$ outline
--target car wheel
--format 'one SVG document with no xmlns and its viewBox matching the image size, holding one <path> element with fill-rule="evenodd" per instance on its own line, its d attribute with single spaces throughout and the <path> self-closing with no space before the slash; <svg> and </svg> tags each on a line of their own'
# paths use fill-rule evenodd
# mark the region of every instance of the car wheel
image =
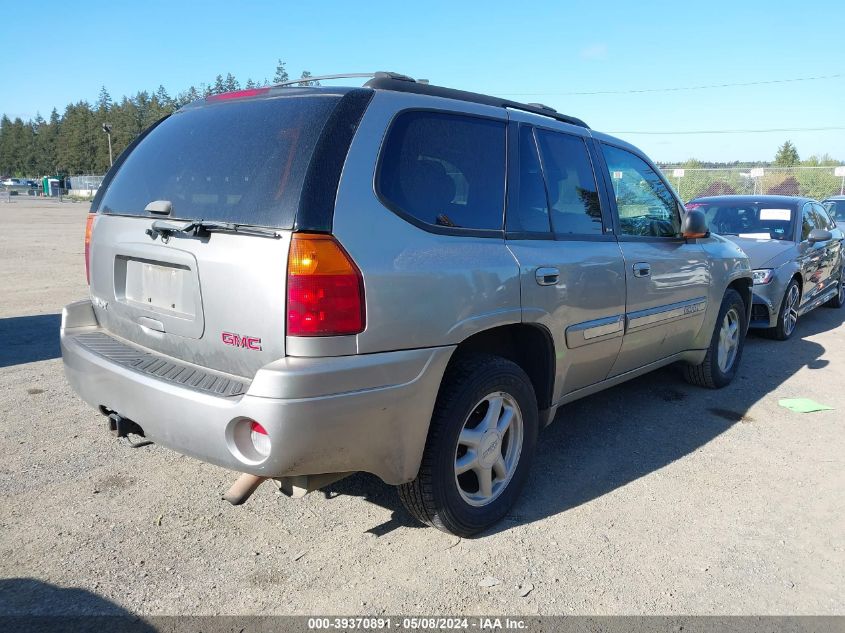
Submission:
<svg viewBox="0 0 845 633">
<path fill-rule="evenodd" d="M 399 486 L 399 495 L 407 510 L 421 522 L 458 536 L 470 536 L 499 521 L 513 504 L 520 493 L 533 460 L 539 424 L 536 398 L 530 379 L 518 365 L 501 357 L 485 354 L 471 354 L 455 359 L 447 370 L 437 399 L 419 472 L 415 480 Z"/>
<path fill-rule="evenodd" d="M 797 281 L 792 279 L 786 289 L 779 313 L 776 326 L 767 331 L 770 337 L 781 341 L 789 339 L 795 330 L 797 323 L 801 292 Z"/>
<path fill-rule="evenodd" d="M 710 344 L 703 362 L 698 365 L 687 365 L 684 369 L 685 378 L 689 383 L 713 389 L 721 388 L 729 384 L 735 376 L 742 355 L 747 327 L 746 310 L 744 302 L 738 292 L 728 288 L 723 298 Z"/>
<path fill-rule="evenodd" d="M 837 295 L 827 302 L 825 305 L 832 308 L 841 308 L 845 303 L 845 264 L 840 269 L 840 273 L 838 283 L 838 290 Z"/>
</svg>

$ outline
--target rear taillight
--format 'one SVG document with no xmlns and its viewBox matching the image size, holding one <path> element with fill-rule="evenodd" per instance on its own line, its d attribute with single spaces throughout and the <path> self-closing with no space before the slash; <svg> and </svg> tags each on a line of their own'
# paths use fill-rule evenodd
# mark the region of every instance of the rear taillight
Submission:
<svg viewBox="0 0 845 633">
<path fill-rule="evenodd" d="M 294 233 L 289 253 L 287 284 L 287 334 L 291 336 L 335 336 L 356 334 L 364 330 L 365 323 L 365 309 L 363 280 L 357 267 L 333 236 L 318 234 Z"/>
<path fill-rule="evenodd" d="M 88 284 L 90 285 L 90 244 L 92 236 L 93 226 L 96 214 L 92 213 L 89 213 L 87 219 L 86 224 L 84 244 L 85 263 L 86 279 Z"/>
</svg>

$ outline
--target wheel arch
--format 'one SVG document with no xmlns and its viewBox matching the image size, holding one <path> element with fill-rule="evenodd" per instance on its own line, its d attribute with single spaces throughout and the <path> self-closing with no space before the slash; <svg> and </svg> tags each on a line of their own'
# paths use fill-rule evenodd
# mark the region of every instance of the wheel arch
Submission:
<svg viewBox="0 0 845 633">
<path fill-rule="evenodd" d="M 744 303 L 746 315 L 746 327 L 750 323 L 751 317 L 753 298 L 753 283 L 751 278 L 743 277 L 734 280 L 727 285 L 727 289 L 733 289 L 739 293 Z"/>
<path fill-rule="evenodd" d="M 483 330 L 468 337 L 459 343 L 451 358 L 450 363 L 466 352 L 483 352 L 497 355 L 512 361 L 523 369 L 528 376 L 534 389 L 540 411 L 549 410 L 552 405 L 555 375 L 555 351 L 551 333 L 542 325 L 520 323 L 499 326 Z"/>
</svg>

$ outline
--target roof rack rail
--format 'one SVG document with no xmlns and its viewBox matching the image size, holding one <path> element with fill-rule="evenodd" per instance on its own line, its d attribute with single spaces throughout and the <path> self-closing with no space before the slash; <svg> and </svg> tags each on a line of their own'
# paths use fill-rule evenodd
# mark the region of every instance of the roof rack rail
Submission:
<svg viewBox="0 0 845 633">
<path fill-rule="evenodd" d="M 414 82 L 414 79 L 405 75 L 399 73 L 383 71 L 377 71 L 372 73 L 345 73 L 317 76 L 302 77 L 298 79 L 272 84 L 272 87 L 280 87 L 325 80 L 353 78 L 373 78 L 384 77 L 399 81 L 405 81 Z"/>
<path fill-rule="evenodd" d="M 582 119 L 559 113 L 553 108 L 540 103 L 523 103 L 472 92 L 432 85 L 425 79 L 416 80 L 409 76 L 394 72 L 378 71 L 371 73 L 346 73 L 298 78 L 275 84 L 271 87 L 282 87 L 324 80 L 355 78 L 370 78 L 363 86 L 371 88 L 430 95 L 518 110 L 549 117 L 559 121 L 590 129 Z"/>
<path fill-rule="evenodd" d="M 589 129 L 588 125 L 582 120 L 575 117 L 559 113 L 551 107 L 536 103 L 523 103 L 487 95 L 433 85 L 416 81 L 403 75 L 398 76 L 394 73 L 375 73 L 373 77 L 363 86 L 371 88 L 436 96 L 528 112 L 552 118 L 559 121 Z"/>
<path fill-rule="evenodd" d="M 551 112 L 556 112 L 558 111 L 553 108 L 551 108 L 551 107 L 541 103 L 533 102 L 528 102 L 530 103 L 526 103 L 526 105 Z"/>
</svg>

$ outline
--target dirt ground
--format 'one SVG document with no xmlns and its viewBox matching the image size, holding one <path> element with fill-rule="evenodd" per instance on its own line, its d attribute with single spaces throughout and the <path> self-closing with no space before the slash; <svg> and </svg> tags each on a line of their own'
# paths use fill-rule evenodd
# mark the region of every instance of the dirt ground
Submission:
<svg viewBox="0 0 845 633">
<path fill-rule="evenodd" d="M 60 613 L 215 614 L 845 614 L 845 310 L 819 309 L 800 320 L 795 338 L 785 344 L 750 336 L 737 381 L 719 392 L 688 386 L 669 368 L 567 406 L 541 436 L 538 458 L 523 497 L 503 523 L 481 537 L 465 541 L 415 524 L 402 508 L 394 490 L 370 475 L 357 475 L 299 501 L 287 499 L 266 484 L 241 508 L 219 500 L 236 475 L 155 446 L 134 449 L 106 434 L 103 418 L 73 394 L 64 379 L 57 338 L 62 305 L 87 295 L 83 262 L 83 233 L 87 203 L 19 200 L 0 204 L 0 489 L 0 614 Z M 798 415 L 778 406 L 778 398 L 810 397 L 836 410 Z"/>
</svg>

